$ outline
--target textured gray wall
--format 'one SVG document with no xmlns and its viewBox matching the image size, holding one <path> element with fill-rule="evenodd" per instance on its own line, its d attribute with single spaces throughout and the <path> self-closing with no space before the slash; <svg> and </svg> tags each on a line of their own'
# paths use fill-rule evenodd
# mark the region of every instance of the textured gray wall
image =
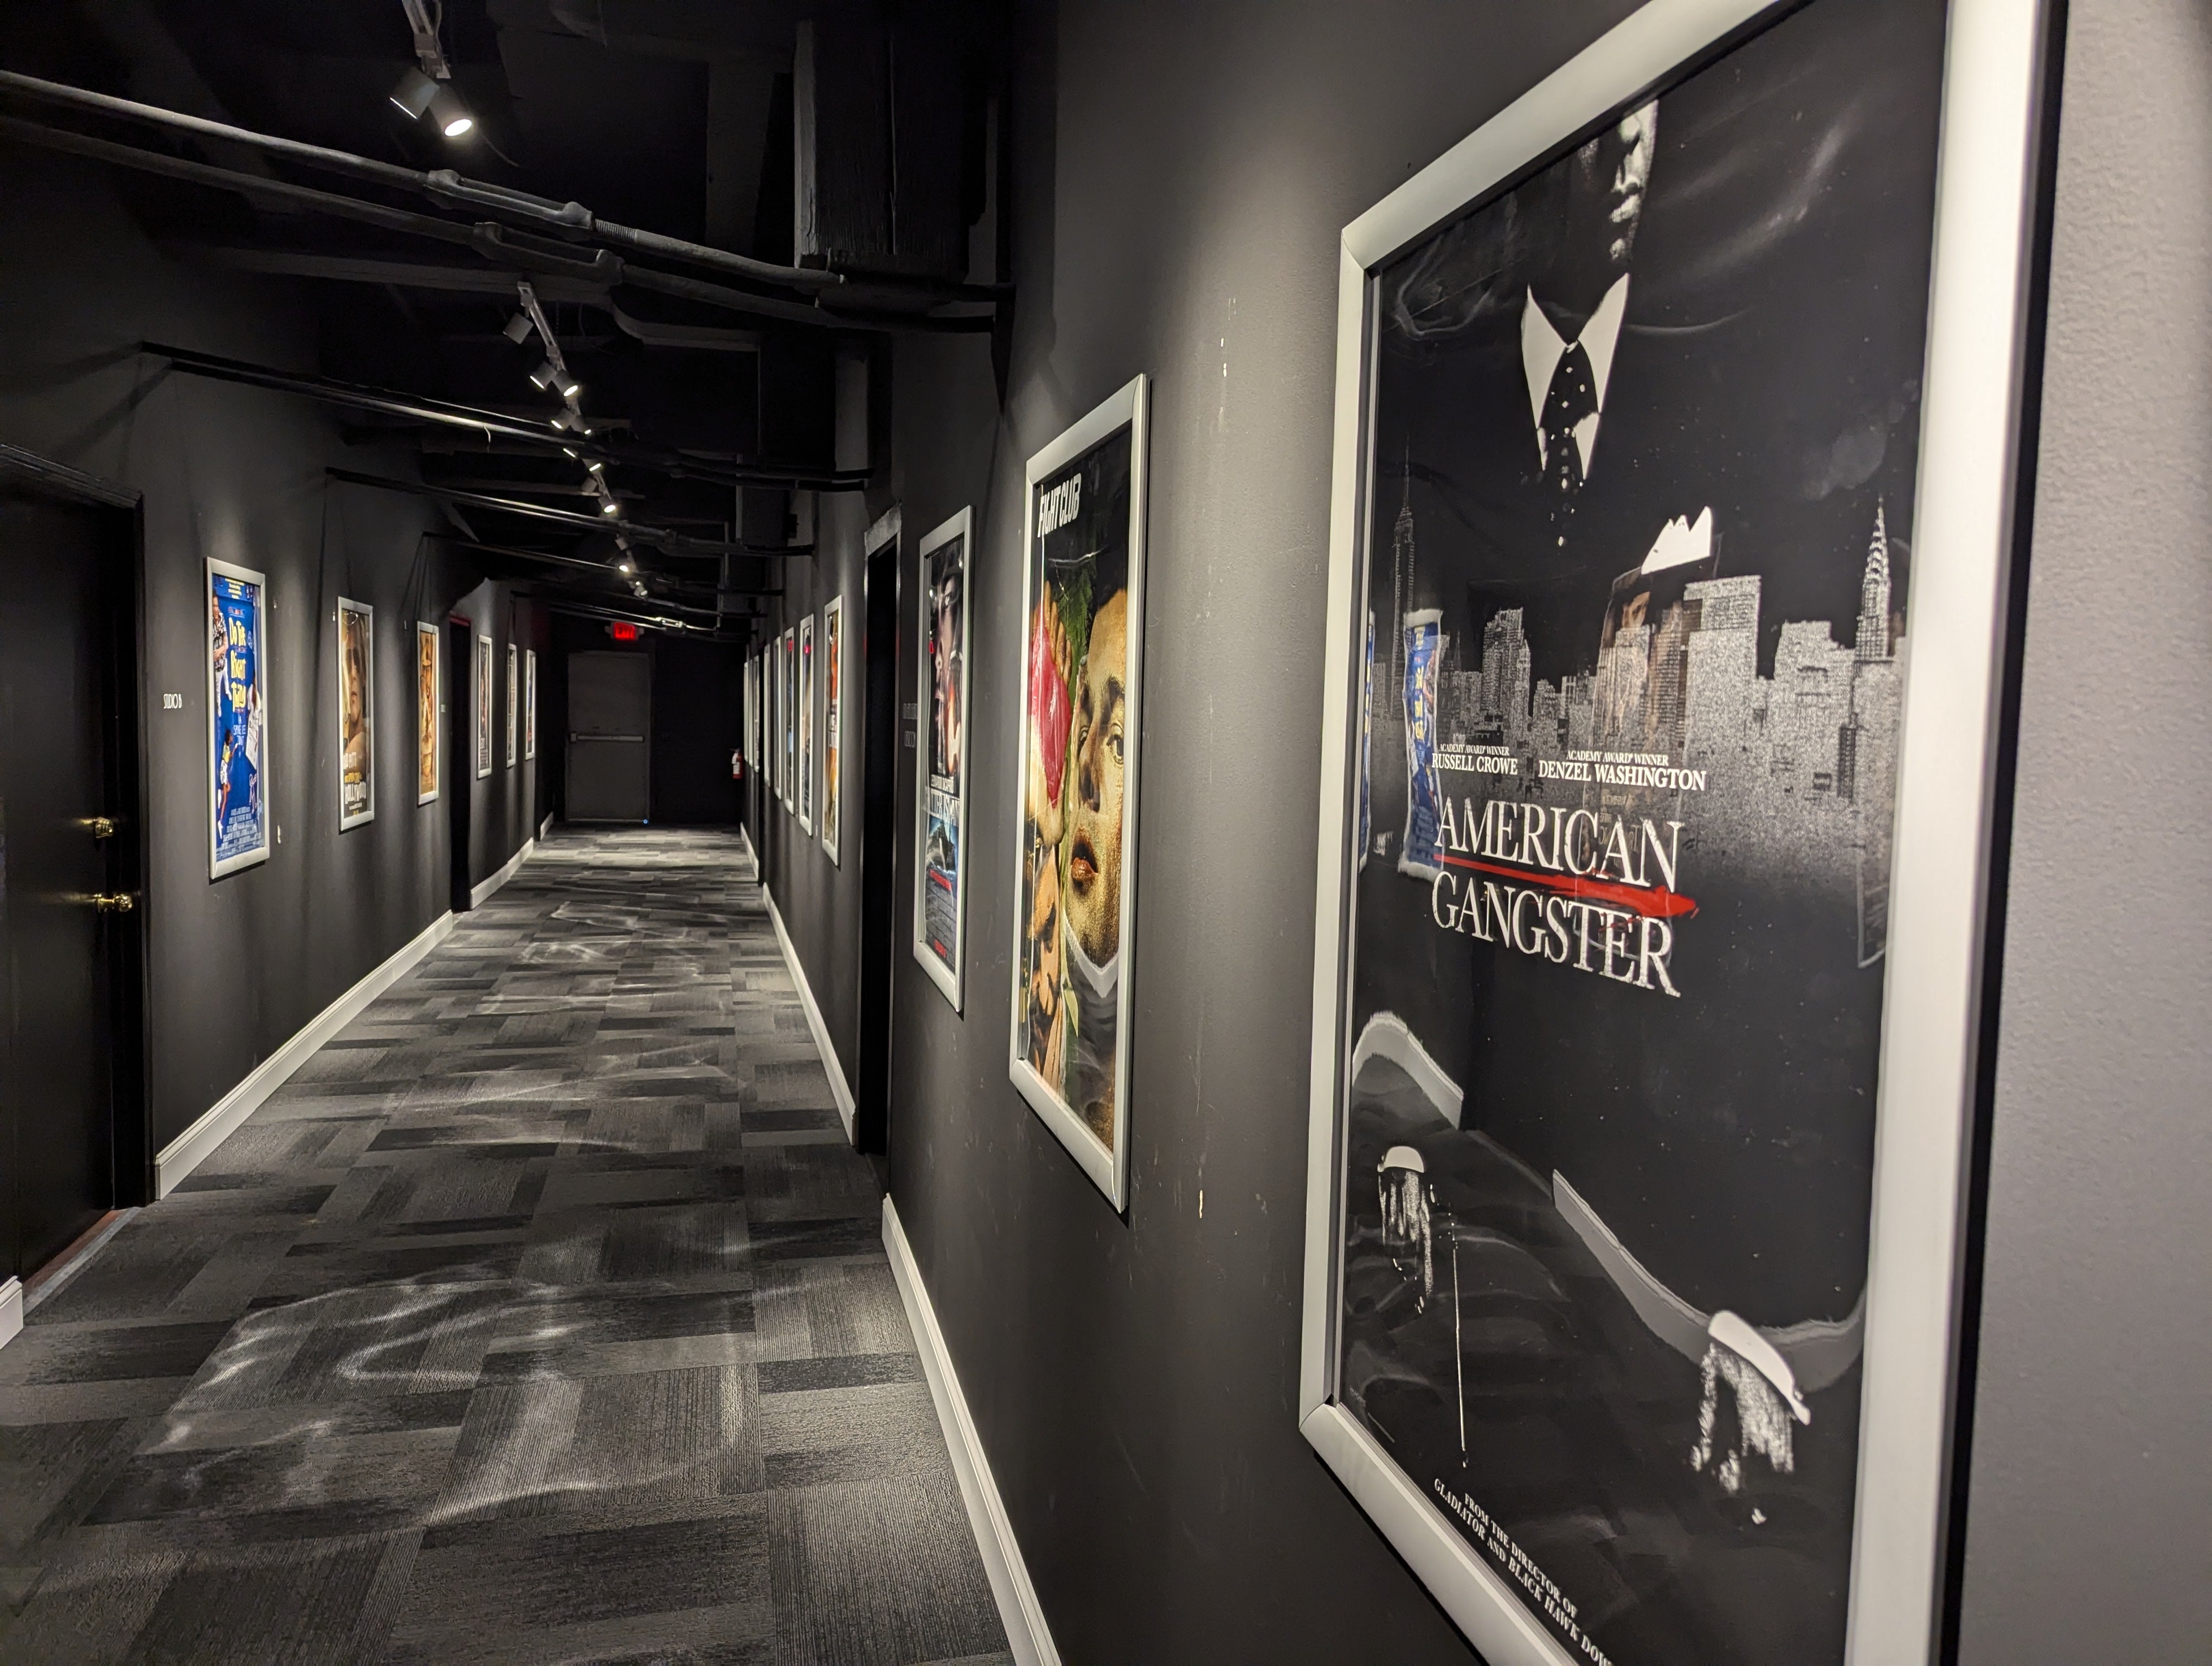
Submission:
<svg viewBox="0 0 2212 1666">
<path fill-rule="evenodd" d="M 2204 1195 L 2212 1170 L 2212 752 L 2205 729 L 2212 697 L 2212 12 L 2199 0 L 2073 0 L 2063 92 L 2040 467 L 2029 587 L 2017 784 L 1960 1651 L 1964 1666 L 2197 1663 L 2212 1658 L 2212 1242 Z"/>
<path fill-rule="evenodd" d="M 291 396 L 168 374 L 134 349 L 147 338 L 287 368 L 313 367 L 316 332 L 297 289 L 179 266 L 149 245 L 125 212 L 106 171 L 11 146 L 0 166 L 0 439 L 144 492 L 149 928 L 154 1147 L 172 1140 L 314 1015 L 447 909 L 447 806 L 416 806 L 412 619 L 438 620 L 478 575 L 422 542 L 437 514 L 420 499 L 325 482 L 325 465 L 403 474 L 410 465 L 401 450 L 345 446 L 328 411 Z M 211 555 L 264 570 L 270 583 L 272 812 L 284 836 L 269 861 L 210 884 L 207 873 L 206 606 L 202 558 Z M 336 601 L 343 594 L 376 607 L 379 798 L 376 820 L 341 834 L 337 827 Z M 475 782 L 469 759 L 447 759 L 446 784 L 474 792 L 477 877 L 496 869 L 529 833 L 529 785 L 499 754 L 491 779 Z M 500 585 L 484 585 L 471 599 L 502 645 L 523 606 Z M 161 710 L 162 691 L 182 694 L 182 711 Z"/>
</svg>

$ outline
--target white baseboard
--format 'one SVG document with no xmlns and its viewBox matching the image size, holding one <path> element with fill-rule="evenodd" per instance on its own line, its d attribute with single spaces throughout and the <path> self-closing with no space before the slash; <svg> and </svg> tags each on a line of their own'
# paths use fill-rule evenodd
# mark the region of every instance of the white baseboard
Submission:
<svg viewBox="0 0 2212 1666">
<path fill-rule="evenodd" d="M 978 1546 L 1017 1666 L 1060 1666 L 1060 1658 L 967 1405 L 927 1291 L 891 1199 L 884 1197 L 883 1239 L 903 1302 Z"/>
<path fill-rule="evenodd" d="M 11 1275 L 0 1284 L 0 1347 L 3 1347 L 22 1331 L 24 1321 L 23 1293 L 20 1280 Z"/>
<path fill-rule="evenodd" d="M 549 812 L 539 826 L 537 836 L 538 839 L 542 840 L 549 836 L 555 820 L 554 812 Z"/>
<path fill-rule="evenodd" d="M 536 851 L 537 841 L 535 837 L 526 841 L 499 870 L 472 888 L 471 895 L 471 908 L 479 907 L 511 879 L 522 864 Z"/>
<path fill-rule="evenodd" d="M 782 921 L 773 897 L 763 884 L 763 893 L 777 939 L 793 978 L 814 1039 L 823 1060 L 840 1117 L 849 1141 L 855 1138 L 856 1104 L 825 1023 L 794 947 Z"/>
<path fill-rule="evenodd" d="M 445 939 L 453 930 L 454 916 L 447 912 L 362 979 L 269 1056 L 155 1157 L 156 1197 L 166 1197 L 313 1055 Z"/>
</svg>

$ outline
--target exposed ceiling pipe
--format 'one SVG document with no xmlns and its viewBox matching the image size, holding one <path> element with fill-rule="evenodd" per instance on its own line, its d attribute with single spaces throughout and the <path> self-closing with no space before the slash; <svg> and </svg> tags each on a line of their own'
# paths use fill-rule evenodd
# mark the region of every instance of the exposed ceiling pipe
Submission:
<svg viewBox="0 0 2212 1666">
<path fill-rule="evenodd" d="M 447 168 L 426 173 L 321 146 L 268 135 L 198 117 L 0 70 L 0 89 L 35 100 L 192 133 L 204 138 L 250 146 L 306 166 L 348 174 L 364 180 L 526 222 L 566 238 L 593 238 L 647 253 L 712 268 L 738 277 L 813 295 L 846 284 L 848 275 L 830 270 L 781 265 L 600 218 L 576 202 L 560 204 L 529 193 L 465 178 Z M 863 280 L 869 287 L 957 300 L 996 301 L 1008 293 L 1007 286 L 955 283 L 869 274 Z"/>
<path fill-rule="evenodd" d="M 580 530 L 605 531 L 610 525 L 605 516 L 568 511 L 514 499 L 368 474 L 331 466 L 325 471 L 328 477 L 346 483 L 419 496 L 465 507 L 488 509 L 566 525 Z M 788 557 L 812 552 L 700 538 L 637 522 L 624 522 L 621 530 L 634 541 L 647 543 L 672 554 L 702 556 L 734 555 Z"/>
</svg>

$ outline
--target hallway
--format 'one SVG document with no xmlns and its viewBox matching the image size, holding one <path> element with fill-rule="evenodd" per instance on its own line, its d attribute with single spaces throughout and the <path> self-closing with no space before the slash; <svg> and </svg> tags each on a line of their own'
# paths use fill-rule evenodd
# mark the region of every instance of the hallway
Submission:
<svg viewBox="0 0 2212 1666">
<path fill-rule="evenodd" d="M 647 1661 L 979 1666 L 1011 1659 L 881 1238 L 877 1173 L 849 1149 L 748 857 L 732 835 L 659 830 L 557 835 L 418 967 L 319 1053 L 170 1197 L 143 1210 L 38 1304 L 23 1335 L 0 1353 L 0 1655 L 10 1662 Z"/>
</svg>

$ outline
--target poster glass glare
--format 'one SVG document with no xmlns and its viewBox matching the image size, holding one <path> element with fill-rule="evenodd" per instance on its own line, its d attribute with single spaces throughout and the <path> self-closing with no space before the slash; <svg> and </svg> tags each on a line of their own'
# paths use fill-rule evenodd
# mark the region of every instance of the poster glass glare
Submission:
<svg viewBox="0 0 2212 1666">
<path fill-rule="evenodd" d="M 415 627 L 417 710 L 417 805 L 430 803 L 440 796 L 441 774 L 441 672 L 440 633 L 436 626 L 417 621 Z"/>
<path fill-rule="evenodd" d="M 973 508 L 963 508 L 923 538 L 919 551 L 917 709 L 924 720 L 916 756 L 916 878 L 912 937 L 915 957 L 957 1012 L 962 1008 L 963 988 L 967 802 L 964 747 L 967 696 L 969 608 L 968 557 L 973 527 Z"/>
<path fill-rule="evenodd" d="M 338 693 L 339 824 L 341 831 L 374 819 L 375 810 L 374 732 L 374 611 L 372 606 L 340 598 L 337 608 Z"/>
<path fill-rule="evenodd" d="M 479 635 L 475 637 L 475 726 L 476 775 L 482 780 L 492 773 L 494 755 L 493 720 L 494 678 L 494 640 L 488 635 Z"/>
<path fill-rule="evenodd" d="M 1957 1214 L 1980 896 L 1912 885 L 1981 836 L 2017 370 L 2005 331 L 1960 331 L 1960 319 L 2019 315 L 2036 9 L 1960 0 L 1945 13 L 1916 0 L 1812 0 L 1803 6 L 1655 0 L 1344 233 L 1316 976 L 1303 1429 L 1472 1640 L 1497 1666 L 1833 1666 L 1926 1659 L 1934 1633 Z"/>
<path fill-rule="evenodd" d="M 1014 924 L 1009 1074 L 1019 1091 L 1118 1209 L 1126 1201 L 1130 994 L 1133 921 L 1143 605 L 1143 544 L 1146 379 L 1140 374 L 1028 462 L 1021 648 L 1015 670 L 1024 698 L 1013 809 Z"/>
<path fill-rule="evenodd" d="M 811 613 L 799 623 L 798 639 L 798 815 L 803 832 L 814 831 L 815 760 L 815 619 Z"/>
<path fill-rule="evenodd" d="M 267 582 L 261 573 L 210 558 L 206 562 L 209 637 L 208 686 L 210 718 L 209 800 L 211 879 L 266 860 L 272 845 L 269 787 Z"/>
<path fill-rule="evenodd" d="M 822 677 L 824 692 L 819 833 L 823 846 L 833 865 L 839 863 L 840 847 L 842 629 L 844 606 L 842 596 L 825 604 L 823 617 L 823 652 Z"/>
</svg>

